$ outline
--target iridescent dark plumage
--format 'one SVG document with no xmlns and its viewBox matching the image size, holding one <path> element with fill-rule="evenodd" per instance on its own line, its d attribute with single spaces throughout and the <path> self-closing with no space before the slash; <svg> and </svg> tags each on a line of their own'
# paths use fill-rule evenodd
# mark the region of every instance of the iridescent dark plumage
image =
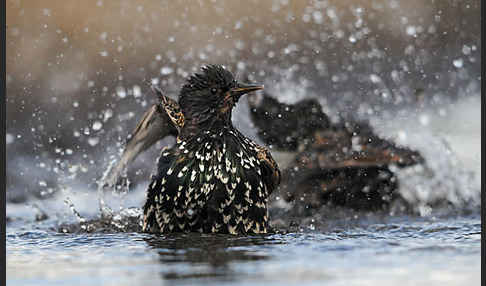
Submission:
<svg viewBox="0 0 486 286">
<path fill-rule="evenodd" d="M 182 88 L 179 99 L 180 111 L 176 103 L 162 100 L 162 104 L 178 132 L 177 141 L 174 147 L 164 149 L 159 157 L 156 173 L 153 177 L 147 192 L 147 200 L 144 206 L 144 214 L 143 231 L 166 233 L 173 232 L 203 232 L 240 234 L 268 232 L 267 198 L 280 182 L 280 172 L 275 162 L 267 150 L 251 141 L 234 128 L 231 121 L 231 111 L 241 95 L 262 88 L 258 86 L 243 85 L 237 82 L 229 71 L 220 66 L 207 66 L 202 69 L 202 73 L 193 75 Z"/>
<path fill-rule="evenodd" d="M 263 142 L 274 145 L 274 150 L 291 152 L 292 156 L 287 164 L 283 163 L 282 175 L 283 179 L 278 190 L 273 195 L 293 203 L 292 208 L 293 215 L 310 214 L 312 208 L 318 209 L 324 205 L 333 204 L 358 209 L 376 210 L 388 207 L 392 201 L 400 200 L 400 194 L 397 190 L 399 183 L 391 166 L 406 167 L 424 163 L 424 158 L 416 151 L 396 144 L 389 140 L 379 137 L 367 122 L 348 119 L 332 123 L 316 99 L 306 99 L 291 105 L 285 104 L 270 96 L 261 96 L 255 95 L 249 97 L 250 115 Z"/>
</svg>

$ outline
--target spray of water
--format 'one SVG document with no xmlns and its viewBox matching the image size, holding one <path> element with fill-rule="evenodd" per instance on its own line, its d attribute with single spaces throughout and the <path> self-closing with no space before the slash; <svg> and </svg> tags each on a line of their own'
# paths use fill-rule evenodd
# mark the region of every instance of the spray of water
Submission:
<svg viewBox="0 0 486 286">
<path fill-rule="evenodd" d="M 469 97 L 465 97 L 454 105 L 446 104 L 413 110 L 405 109 L 395 113 L 381 113 L 366 117 L 377 133 L 382 137 L 419 151 L 426 159 L 426 165 L 394 170 L 400 183 L 399 192 L 418 215 L 428 216 L 436 209 L 443 208 L 478 211 L 480 204 L 480 135 L 480 127 L 479 96 Z M 107 187 L 105 183 L 123 152 L 117 147 L 118 155 L 113 155 L 113 150 L 107 150 L 98 156 L 109 158 L 102 176 L 97 181 L 97 190 L 87 190 L 86 182 L 79 179 L 78 175 L 84 168 L 63 164 L 62 160 L 56 160 L 52 169 L 56 172 L 61 190 L 51 199 L 37 202 L 44 209 L 60 213 L 61 209 L 50 207 L 63 201 L 71 216 L 74 216 L 76 228 L 63 227 L 63 231 L 127 231 L 140 229 L 142 213 L 140 208 L 143 203 L 146 184 L 131 185 L 125 165 L 122 171 L 116 172 L 118 184 Z M 323 105 L 323 111 L 332 116 L 340 112 L 329 109 L 331 104 L 311 92 L 303 92 L 310 85 L 304 81 L 292 87 L 287 80 L 285 84 L 274 84 L 274 92 L 281 101 L 291 103 L 310 97 L 317 97 Z M 236 126 L 246 135 L 258 141 L 253 125 L 248 116 L 248 106 L 244 101 L 236 108 L 233 119 Z M 93 191 L 95 191 L 98 209 L 93 209 Z M 144 164 L 143 168 L 151 168 L 153 161 Z M 39 183 L 42 188 L 49 184 L 43 181 Z M 116 146 L 123 145 L 119 136 Z M 52 212 L 48 216 L 55 217 Z M 294 94 L 294 90 L 300 91 Z M 61 216 L 60 220 L 66 219 Z"/>
<path fill-rule="evenodd" d="M 394 170 L 400 182 L 399 192 L 420 215 L 429 215 L 436 208 L 449 208 L 478 212 L 480 208 L 481 183 L 480 178 L 481 169 L 480 162 L 481 153 L 480 144 L 480 96 L 474 96 L 462 99 L 452 104 L 447 104 L 415 110 L 404 110 L 390 118 L 375 118 L 371 121 L 377 131 L 382 136 L 403 145 L 409 146 L 420 151 L 426 160 L 426 165 Z"/>
</svg>

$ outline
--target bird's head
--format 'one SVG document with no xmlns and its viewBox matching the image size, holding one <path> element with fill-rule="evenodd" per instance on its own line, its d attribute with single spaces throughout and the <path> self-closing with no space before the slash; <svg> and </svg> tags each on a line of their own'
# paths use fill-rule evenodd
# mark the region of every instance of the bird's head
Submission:
<svg viewBox="0 0 486 286">
<path fill-rule="evenodd" d="M 253 85 L 238 83 L 232 74 L 222 66 L 218 65 L 209 65 L 202 67 L 202 73 L 197 73 L 191 76 L 182 88 L 179 98 L 179 104 L 184 115 L 186 124 L 191 126 L 210 127 L 217 125 L 231 125 L 231 111 L 241 96 L 247 93 L 258 90 L 263 89 L 262 85 Z"/>
</svg>

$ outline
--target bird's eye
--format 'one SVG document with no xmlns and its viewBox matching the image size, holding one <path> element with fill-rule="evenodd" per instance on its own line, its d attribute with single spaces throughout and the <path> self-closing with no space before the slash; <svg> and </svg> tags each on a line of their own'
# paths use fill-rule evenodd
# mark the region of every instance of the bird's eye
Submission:
<svg viewBox="0 0 486 286">
<path fill-rule="evenodd" d="M 212 94 L 216 94 L 217 90 L 216 88 L 211 88 L 211 92 Z"/>
</svg>

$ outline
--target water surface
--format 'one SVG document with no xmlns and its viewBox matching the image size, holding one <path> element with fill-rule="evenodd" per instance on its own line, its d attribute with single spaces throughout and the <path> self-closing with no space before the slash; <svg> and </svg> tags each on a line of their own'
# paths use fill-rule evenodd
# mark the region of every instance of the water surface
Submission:
<svg viewBox="0 0 486 286">
<path fill-rule="evenodd" d="M 57 232 L 48 221 L 38 223 L 13 220 L 7 225 L 7 285 L 144 285 L 192 285 L 196 284 L 225 285 L 321 285 L 423 285 L 480 285 L 480 238 L 481 230 L 479 214 L 441 218 L 426 218 L 402 216 L 383 219 L 387 223 L 369 223 L 357 220 L 354 226 L 333 228 L 325 231 L 306 228 L 302 232 L 243 237 L 224 235 L 181 234 L 165 236 L 136 233 L 96 233 L 66 234 Z"/>
</svg>

